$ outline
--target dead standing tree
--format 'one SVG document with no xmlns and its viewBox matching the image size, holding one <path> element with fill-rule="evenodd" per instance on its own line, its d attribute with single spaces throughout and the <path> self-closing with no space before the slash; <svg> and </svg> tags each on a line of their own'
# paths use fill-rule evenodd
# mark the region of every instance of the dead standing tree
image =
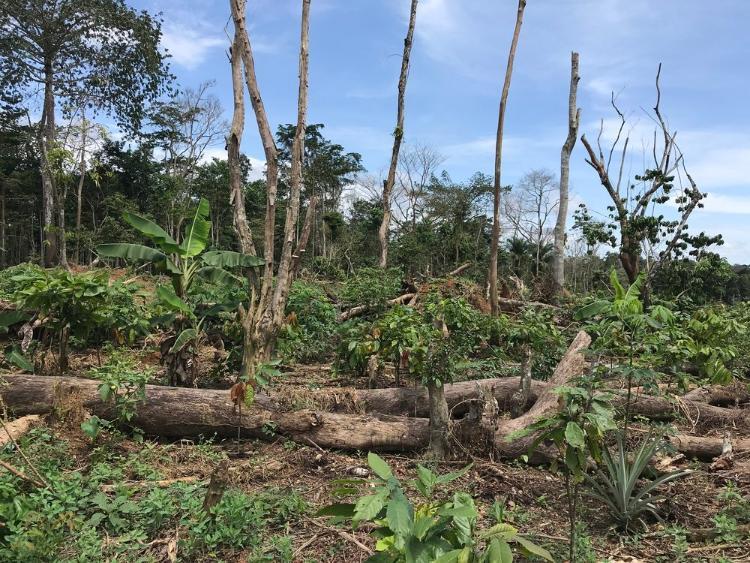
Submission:
<svg viewBox="0 0 750 563">
<path fill-rule="evenodd" d="M 302 160 L 307 106 L 309 26 L 310 0 L 302 0 L 299 66 L 299 79 L 297 120 L 292 150 L 290 193 L 286 207 L 283 242 L 278 267 L 274 268 L 274 238 L 278 176 L 277 149 L 258 86 L 252 50 L 245 19 L 245 0 L 229 0 L 235 29 L 233 55 L 238 49 L 243 64 L 246 83 L 265 153 L 267 193 L 264 232 L 264 268 L 261 280 L 250 279 L 248 308 L 240 307 L 239 314 L 244 331 L 242 374 L 252 382 L 256 365 L 270 358 L 278 332 L 284 322 L 284 309 L 293 277 L 309 237 L 315 202 L 314 197 L 309 203 L 302 231 L 296 241 L 296 226 L 300 210 L 300 197 L 302 185 Z M 230 150 L 239 152 L 239 145 L 237 79 L 242 74 L 238 69 L 238 60 L 233 58 L 233 83 L 235 87 L 235 117 L 230 135 Z M 245 210 L 234 209 L 235 226 L 242 225 Z M 248 241 L 249 229 L 239 237 L 244 237 L 243 250 L 253 250 Z M 242 202 L 241 194 L 235 191 L 232 198 L 236 207 Z"/>
<path fill-rule="evenodd" d="M 494 178 L 493 222 L 491 239 L 488 277 L 491 311 L 493 315 L 499 314 L 498 287 L 498 275 L 497 266 L 500 235 L 500 211 L 502 151 L 504 120 L 514 61 L 516 51 L 522 23 L 526 0 L 519 0 L 516 21 L 507 64 L 505 76 L 500 102 L 496 142 Z"/>
<path fill-rule="evenodd" d="M 654 109 L 656 127 L 652 149 L 653 167 L 645 170 L 643 174 L 635 176 L 635 181 L 641 185 L 640 189 L 626 180 L 626 193 L 622 194 L 623 173 L 630 137 L 625 135 L 622 143 L 621 156 L 616 180 L 610 174 L 610 166 L 626 125 L 626 118 L 617 106 L 613 93 L 611 102 L 620 119 L 620 127 L 606 158 L 601 145 L 603 125 L 599 132 L 596 152 L 583 134 L 581 140 L 588 154 L 586 161 L 597 173 L 601 183 L 612 201 L 610 217 L 612 221 L 607 230 L 599 233 L 601 243 L 613 239 L 615 227 L 619 232 L 619 258 L 630 283 L 634 282 L 641 272 L 641 252 L 661 248 L 655 260 L 649 260 L 646 267 L 647 280 L 644 284 L 644 298 L 648 295 L 649 282 L 662 264 L 674 255 L 679 255 L 691 244 L 704 246 L 721 242 L 720 237 L 689 237 L 687 231 L 687 220 L 695 209 L 703 206 L 702 201 L 707 195 L 700 191 L 685 166 L 683 155 L 676 143 L 676 132 L 671 131 L 663 118 L 660 108 L 661 91 L 659 82 L 661 71 L 660 63 L 656 77 L 657 100 Z M 688 183 L 674 198 L 679 216 L 674 220 L 669 220 L 655 211 L 656 205 L 667 203 L 672 197 L 675 174 L 680 175 L 681 169 Z M 659 131 L 662 137 L 661 146 L 658 141 Z"/>
<path fill-rule="evenodd" d="M 233 114 L 230 132 L 227 138 L 227 157 L 229 172 L 230 196 L 230 202 L 233 212 L 233 224 L 239 241 L 240 251 L 244 254 L 257 255 L 250 227 L 247 219 L 243 188 L 243 182 L 240 159 L 240 143 L 244 130 L 244 90 L 243 81 L 244 77 L 241 50 L 241 39 L 239 30 L 236 26 L 229 56 L 231 67 L 233 91 Z M 240 0 L 238 13 L 245 14 L 245 0 Z"/>
<path fill-rule="evenodd" d="M 577 106 L 577 88 L 580 77 L 578 72 L 579 64 L 579 55 L 575 52 L 571 52 L 571 72 L 568 111 L 568 134 L 561 151 L 561 167 L 559 187 L 559 201 L 558 214 L 554 234 L 553 279 L 555 291 L 558 295 L 564 290 L 565 272 L 564 262 L 565 252 L 566 222 L 568 213 L 570 157 L 576 141 L 581 111 Z"/>
<path fill-rule="evenodd" d="M 397 117 L 396 127 L 393 133 L 394 137 L 391 159 L 387 177 L 383 185 L 382 199 L 383 209 L 383 217 L 378 233 L 380 248 L 379 265 L 382 269 L 387 267 L 388 246 L 388 239 L 391 217 L 391 199 L 395 181 L 400 149 L 404 131 L 404 112 L 405 92 L 409 69 L 409 63 L 415 25 L 418 0 L 412 0 L 411 4 L 409 24 L 405 40 L 400 74 L 398 86 Z"/>
</svg>

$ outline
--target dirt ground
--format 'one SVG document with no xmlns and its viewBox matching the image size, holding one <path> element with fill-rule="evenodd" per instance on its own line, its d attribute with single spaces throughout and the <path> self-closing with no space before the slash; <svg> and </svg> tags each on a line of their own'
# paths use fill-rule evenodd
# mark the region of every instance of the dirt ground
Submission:
<svg viewBox="0 0 750 563">
<path fill-rule="evenodd" d="M 366 452 L 342 452 L 323 450 L 313 443 L 302 445 L 278 438 L 270 442 L 250 441 L 229 441 L 200 446 L 228 456 L 230 485 L 249 493 L 271 488 L 297 491 L 311 507 L 307 515 L 283 532 L 294 537 L 295 561 L 364 561 L 368 556 L 363 546 L 372 548 L 374 544 L 365 526 L 356 531 L 330 525 L 324 520 L 313 516 L 317 509 L 335 502 L 353 502 L 353 498 L 338 498 L 334 493 L 337 480 L 367 475 Z M 734 483 L 739 493 L 750 500 L 750 455 L 737 455 L 730 469 L 711 471 L 708 464 L 682 459 L 668 466 L 693 469 L 691 475 L 666 486 L 665 499 L 659 506 L 665 521 L 648 520 L 646 528 L 632 530 L 627 534 L 613 528 L 603 506 L 584 496 L 579 517 L 585 524 L 578 553 L 588 552 L 588 561 L 725 561 L 750 562 L 750 541 L 739 539 L 730 542 L 720 538 L 707 543 L 696 542 L 679 545 L 673 530 L 675 526 L 688 530 L 714 527 L 713 518 L 725 505 L 720 496 L 727 483 Z M 486 459 L 460 458 L 433 466 L 440 473 L 456 470 L 472 462 L 472 469 L 440 494 L 448 496 L 459 490 L 472 494 L 482 516 L 479 528 L 492 526 L 491 507 L 495 501 L 505 506 L 505 521 L 564 560 L 568 535 L 567 502 L 562 478 L 545 468 L 531 467 L 521 462 L 501 463 Z M 152 446 L 161 451 L 155 462 L 166 479 L 193 479 L 207 482 L 216 464 L 192 453 L 198 444 L 184 440 L 179 442 L 154 442 Z M 367 379 L 339 376 L 327 364 L 283 369 L 285 375 L 270 393 L 280 396 L 300 394 L 312 388 L 351 386 L 364 387 Z M 431 464 L 419 454 L 409 455 L 383 455 L 403 484 L 414 478 L 417 463 Z M 79 466 L 86 466 L 92 445 L 77 430 L 64 433 Z M 96 353 L 78 356 L 73 362 L 74 370 L 99 363 Z M 689 420 L 676 424 L 679 432 L 694 433 L 697 429 Z M 145 446 L 125 440 L 116 447 L 135 452 Z M 247 553 L 224 554 L 227 561 L 247 561 Z M 155 367 L 151 350 L 143 349 L 143 363 Z M 699 429 L 701 435 L 722 435 L 722 429 Z M 750 437 L 750 433 L 734 431 L 737 437 Z M 393 385 L 387 372 L 384 385 Z"/>
</svg>

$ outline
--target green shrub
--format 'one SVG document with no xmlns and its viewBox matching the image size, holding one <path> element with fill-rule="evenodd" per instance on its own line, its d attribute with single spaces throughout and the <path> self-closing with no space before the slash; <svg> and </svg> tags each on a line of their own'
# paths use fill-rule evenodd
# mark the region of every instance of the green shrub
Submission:
<svg viewBox="0 0 750 563">
<path fill-rule="evenodd" d="M 359 375 L 364 375 L 369 357 L 379 352 L 381 343 L 373 331 L 373 324 L 359 319 L 354 319 L 341 324 L 337 331 L 338 346 L 336 352 L 335 366 L 337 370 L 346 371 L 351 371 Z"/>
<path fill-rule="evenodd" d="M 595 479 L 585 474 L 585 479 L 590 487 L 587 494 L 603 502 L 616 522 L 625 529 L 636 521 L 643 523 L 642 517 L 644 513 L 649 513 L 659 519 L 656 503 L 664 498 L 654 494 L 659 486 L 690 474 L 688 470 L 669 472 L 655 479 L 649 479 L 639 487 L 639 482 L 643 477 L 644 472 L 661 445 L 659 437 L 649 436 L 642 444 L 631 460 L 627 454 L 621 434 L 617 441 L 617 449 L 613 456 L 608 447 L 602 449 L 603 469 L 597 467 Z"/>
<path fill-rule="evenodd" d="M 106 363 L 102 366 L 91 370 L 90 375 L 101 382 L 98 389 L 102 401 L 112 404 L 115 414 L 115 420 L 107 421 L 100 419 L 96 416 L 91 417 L 81 425 L 84 432 L 94 439 L 102 427 L 109 427 L 111 422 L 116 426 L 128 425 L 136 413 L 137 405 L 145 399 L 145 386 L 153 374 L 153 370 L 139 368 L 132 357 L 119 350 L 113 350 Z"/>
<path fill-rule="evenodd" d="M 385 306 L 387 300 L 397 296 L 401 288 L 401 281 L 402 275 L 400 270 L 396 268 L 383 269 L 369 267 L 359 268 L 356 273 L 345 281 L 340 292 L 341 303 L 345 307 L 351 307 L 359 305 L 363 305 L 375 311 L 380 310 Z"/>
<path fill-rule="evenodd" d="M 37 274 L 42 271 L 42 268 L 35 264 L 31 263 L 23 263 L 0 270 L 0 299 L 11 300 L 18 284 L 13 278 L 17 276 L 26 275 L 32 275 Z"/>
<path fill-rule="evenodd" d="M 277 346 L 280 355 L 287 359 L 299 362 L 316 361 L 323 361 L 333 351 L 335 342 L 332 337 L 336 329 L 336 311 L 334 305 L 325 293 L 317 284 L 297 280 L 293 283 L 289 295 L 286 307 L 287 322 L 282 329 Z"/>
<path fill-rule="evenodd" d="M 147 463 L 149 448 L 127 456 L 102 448 L 95 450 L 90 471 L 85 474 L 79 470 L 69 471 L 75 459 L 67 452 L 66 443 L 54 438 L 46 428 L 36 428 L 21 439 L 21 445 L 44 475 L 50 487 L 30 488 L 27 483 L 4 470 L 0 474 L 0 561 L 26 562 L 55 561 L 106 561 L 119 560 L 150 561 L 148 547 L 150 541 L 173 535 L 176 528 L 180 529 L 178 553 L 185 561 L 226 559 L 225 550 L 251 549 L 255 560 L 292 560 L 288 543 L 280 533 L 288 532 L 288 527 L 307 511 L 306 503 L 297 493 L 271 489 L 254 494 L 247 494 L 230 488 L 209 515 L 202 510 L 205 483 L 176 483 L 167 487 L 127 486 L 125 467 L 136 464 L 144 465 L 139 475 L 159 476 Z M 13 451 L 0 451 L 0 458 L 19 465 Z"/>
<path fill-rule="evenodd" d="M 133 341 L 137 336 L 147 334 L 149 323 L 142 301 L 136 298 L 140 288 L 132 284 L 109 280 L 109 274 L 105 269 L 76 274 L 60 269 L 49 270 L 29 269 L 23 273 L 10 278 L 17 285 L 12 297 L 19 308 L 38 314 L 39 318 L 44 320 L 44 327 L 51 333 L 53 342 L 59 344 L 60 364 L 63 370 L 67 364 L 68 340 L 84 344 L 97 343 L 110 339 L 118 342 Z"/>
<path fill-rule="evenodd" d="M 466 473 L 469 467 L 446 475 L 437 475 L 424 466 L 417 465 L 417 479 L 412 483 L 423 498 L 419 503 L 408 498 L 400 482 L 396 479 L 387 463 L 374 453 L 370 453 L 367 459 L 374 476 L 370 481 L 360 483 L 366 486 L 367 494 L 359 498 L 355 504 L 332 505 L 321 510 L 318 515 L 331 516 L 338 520 L 350 520 L 355 528 L 362 522 L 375 524 L 370 533 L 377 539 L 376 552 L 368 561 L 373 562 L 432 561 L 444 563 L 470 563 L 513 562 L 512 546 L 525 555 L 533 555 L 549 561 L 553 560 L 549 552 L 529 540 L 508 524 L 499 523 L 486 530 L 477 530 L 478 512 L 472 497 L 467 493 L 455 492 L 450 500 L 440 503 L 433 498 L 435 487 L 452 482 Z"/>
</svg>

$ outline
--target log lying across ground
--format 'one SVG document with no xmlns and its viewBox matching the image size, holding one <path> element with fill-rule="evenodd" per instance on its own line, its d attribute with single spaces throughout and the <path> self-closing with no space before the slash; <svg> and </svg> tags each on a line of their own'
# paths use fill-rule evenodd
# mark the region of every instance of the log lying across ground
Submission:
<svg viewBox="0 0 750 563">
<path fill-rule="evenodd" d="M 425 448 L 428 443 L 428 419 L 420 417 L 394 416 L 383 414 L 350 414 L 325 412 L 319 409 L 288 411 L 279 408 L 277 401 L 259 393 L 252 408 L 241 413 L 242 437 L 266 439 L 276 433 L 303 444 L 313 443 L 321 447 L 352 450 L 405 451 Z M 235 438 L 240 417 L 234 411 L 227 390 L 190 389 L 147 385 L 146 401 L 139 406 L 132 423 L 149 435 L 171 438 L 218 437 Z M 47 377 L 24 374 L 3 375 L 6 384 L 0 389 L 0 395 L 10 411 L 16 416 L 48 414 L 61 396 L 80 403 L 92 413 L 103 418 L 115 418 L 110 405 L 100 401 L 97 381 L 70 377 Z M 665 419 L 682 410 L 700 421 L 712 418 L 723 425 L 749 425 L 750 411 L 745 409 L 729 409 L 691 401 L 681 401 L 679 410 L 669 399 L 641 396 L 634 401 L 633 414 Z M 405 405 L 410 409 L 416 405 L 418 414 L 426 412 L 427 398 L 410 389 L 356 391 L 370 408 L 377 408 L 379 400 L 381 405 Z M 446 386 L 446 393 L 456 410 L 463 407 L 457 403 L 476 396 L 476 381 Z M 509 382 L 501 385 L 491 381 L 494 396 L 508 400 L 518 385 L 518 378 L 508 378 Z M 545 391 L 555 384 L 536 383 L 532 390 Z M 498 421 L 504 430 L 512 421 Z M 622 404 L 624 398 L 618 394 L 616 402 Z M 689 447 L 676 444 L 680 450 Z M 506 451 L 507 456 L 512 457 L 512 451 Z M 503 449 L 509 449 L 502 441 Z"/>
<path fill-rule="evenodd" d="M 228 391 L 146 385 L 146 401 L 140 404 L 131 423 L 150 435 L 171 438 L 219 437 L 226 438 L 236 437 L 239 423 L 242 437 L 267 439 L 277 433 L 303 444 L 313 443 L 326 448 L 357 450 L 400 451 L 420 449 L 427 446 L 429 420 L 422 418 L 343 414 L 306 410 L 285 412 L 275 408 L 272 400 L 267 396 L 258 394 L 252 409 L 243 409 L 241 418 L 234 410 Z M 3 375 L 6 384 L 0 390 L 0 396 L 10 411 L 18 416 L 49 414 L 60 397 L 79 402 L 93 414 L 106 419 L 114 419 L 112 406 L 100 400 L 97 381 L 70 377 L 49 377 L 21 374 Z"/>
<path fill-rule="evenodd" d="M 591 338 L 585 331 L 580 331 L 576 336 L 550 378 L 547 386 L 540 394 L 530 409 L 522 415 L 510 420 L 502 420 L 498 423 L 494 438 L 494 444 L 496 452 L 502 458 L 515 458 L 525 454 L 529 449 L 537 436 L 532 434 L 520 439 L 509 440 L 508 437 L 513 433 L 525 429 L 540 419 L 556 411 L 559 407 L 559 397 L 554 390 L 558 386 L 563 385 L 583 374 L 587 365 L 586 359 L 583 352 L 591 342 Z M 540 449 L 537 454 L 543 458 L 551 456 Z"/>
<path fill-rule="evenodd" d="M 669 441 L 675 449 L 689 457 L 705 460 L 709 460 L 717 457 L 721 455 L 724 444 L 724 439 L 719 437 L 705 437 L 685 435 L 677 435 L 669 438 Z M 750 452 L 750 439 L 740 439 L 731 439 L 732 450 L 734 454 L 745 454 Z"/>
<path fill-rule="evenodd" d="M 370 389 L 323 389 L 315 391 L 306 390 L 299 398 L 303 405 L 312 408 L 321 408 L 335 412 L 354 412 L 387 414 L 420 417 L 429 417 L 429 404 L 427 389 L 420 385 L 419 387 Z M 469 409 L 471 401 L 482 399 L 482 388 L 489 390 L 498 402 L 502 411 L 509 402 L 514 393 L 519 389 L 520 377 L 507 377 L 459 382 L 445 385 L 446 402 L 453 418 L 463 416 Z M 538 396 L 550 384 L 532 379 L 530 393 L 530 402 L 535 401 Z"/>
</svg>

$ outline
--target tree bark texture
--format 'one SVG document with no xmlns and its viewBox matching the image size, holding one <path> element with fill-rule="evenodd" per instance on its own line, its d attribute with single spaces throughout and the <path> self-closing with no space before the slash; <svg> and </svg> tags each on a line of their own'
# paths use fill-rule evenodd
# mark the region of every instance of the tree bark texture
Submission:
<svg viewBox="0 0 750 563">
<path fill-rule="evenodd" d="M 286 208 L 283 243 L 278 266 L 274 275 L 274 246 L 276 203 L 278 180 L 278 152 L 259 90 L 250 41 L 245 20 L 245 0 L 229 0 L 235 27 L 234 49 L 239 47 L 245 71 L 245 79 L 266 156 L 266 166 L 267 198 L 264 237 L 264 249 L 265 267 L 259 290 L 251 283 L 248 309 L 239 311 L 244 333 L 242 374 L 252 380 L 257 364 L 270 359 L 278 331 L 283 324 L 285 307 L 297 257 L 305 250 L 303 244 L 298 244 L 295 250 L 295 229 L 299 215 L 302 184 L 302 157 L 304 153 L 305 122 L 307 109 L 310 0 L 302 0 L 299 64 L 299 76 L 297 122 L 292 148 L 289 198 Z M 307 236 L 299 242 L 307 242 Z"/>
<path fill-rule="evenodd" d="M 409 64 L 416 18 L 418 0 L 411 0 L 410 18 L 406 37 L 404 43 L 402 62 L 398 86 L 397 115 L 396 126 L 393 133 L 394 138 L 390 163 L 387 178 L 384 182 L 382 195 L 383 217 L 379 228 L 378 235 L 380 246 L 379 265 L 382 269 L 387 267 L 388 245 L 389 231 L 392 212 L 391 207 L 391 200 L 398 163 L 399 153 L 404 131 L 404 112 L 405 94 L 409 68 Z"/>
<path fill-rule="evenodd" d="M 565 274 L 564 264 L 565 254 L 566 223 L 568 214 L 570 158 L 577 138 L 578 126 L 580 119 L 580 109 L 577 109 L 577 88 L 580 77 L 578 72 L 579 64 L 579 55 L 575 52 L 571 52 L 571 74 L 568 107 L 568 134 L 561 151 L 561 168 L 559 186 L 559 197 L 558 214 L 554 232 L 553 279 L 555 287 L 555 292 L 559 295 L 564 290 Z"/>
<path fill-rule="evenodd" d="M 448 438 L 450 426 L 450 417 L 446 400 L 444 386 L 438 382 L 432 382 L 427 385 L 430 406 L 429 411 L 429 427 L 430 435 L 429 440 L 430 450 L 436 459 L 443 459 L 449 454 L 449 447 Z"/>
<path fill-rule="evenodd" d="M 526 4 L 526 0 L 519 0 L 518 5 L 516 21 L 507 64 L 504 82 L 501 95 L 498 117 L 494 170 L 493 221 L 490 248 L 490 255 L 488 276 L 491 311 L 493 315 L 499 314 L 498 297 L 498 256 L 500 236 L 500 210 L 502 150 L 505 115 L 515 56 Z"/>
<path fill-rule="evenodd" d="M 233 114 L 230 131 L 227 140 L 227 156 L 229 172 L 230 190 L 230 203 L 232 207 L 234 228 L 238 238 L 240 250 L 243 254 L 256 255 L 256 251 L 246 213 L 240 159 L 240 148 L 241 140 L 244 129 L 244 96 L 240 30 L 236 28 L 230 53 L 233 93 Z M 244 0 L 240 0 L 242 13 L 244 13 Z"/>
<path fill-rule="evenodd" d="M 54 146 L 55 136 L 55 113 L 54 80 L 52 61 L 47 59 L 44 66 L 45 76 L 43 111 L 40 126 L 39 139 L 41 162 L 42 196 L 42 212 L 43 246 L 41 250 L 41 260 L 44 267 L 55 266 L 57 258 L 57 243 L 54 230 L 55 184 L 48 157 L 48 151 Z"/>
<path fill-rule="evenodd" d="M 426 448 L 430 442 L 430 424 L 427 418 L 396 416 L 382 413 L 352 414 L 325 412 L 318 407 L 285 412 L 276 400 L 258 393 L 254 405 L 248 410 L 243 409 L 241 420 L 241 436 L 248 438 L 268 439 L 270 428 L 274 433 L 304 444 L 312 440 L 321 447 L 350 450 L 405 451 Z M 191 438 L 203 435 L 230 439 L 236 437 L 239 419 L 228 391 L 146 385 L 146 401 L 138 405 L 132 424 L 142 429 L 146 434 L 168 438 Z M 99 382 L 81 378 L 9 374 L 4 376 L 7 384 L 0 389 L 0 395 L 11 413 L 17 416 L 48 414 L 53 410 L 58 396 L 76 396 L 91 413 L 104 418 L 114 418 L 111 405 L 101 401 L 98 391 Z M 426 391 L 416 394 L 408 389 L 357 390 L 365 407 L 424 415 L 430 409 Z M 650 401 L 635 400 L 632 413 L 664 419 L 674 417 L 677 411 L 668 399 L 649 397 Z M 745 409 L 728 409 L 689 401 L 691 409 L 706 409 L 725 425 L 750 425 L 750 412 Z M 524 439 L 510 444 L 502 439 L 509 427 L 524 427 L 515 419 L 500 424 L 495 442 L 500 457 L 512 458 L 527 453 L 528 444 Z M 673 442 L 679 450 L 701 458 L 721 449 L 721 438 L 697 438 Z M 455 404 L 478 393 L 477 381 L 445 386 L 445 397 L 454 417 L 459 409 Z M 492 383 L 494 396 L 507 401 L 518 388 L 519 378 L 509 378 L 508 384 Z M 733 441 L 735 452 L 747 447 L 744 440 Z M 541 384 L 540 399 L 555 386 Z M 523 415 L 528 419 L 536 418 L 544 406 L 543 402 L 531 416 Z M 704 455 L 695 444 L 708 440 Z M 616 405 L 621 407 L 625 399 L 618 395 Z M 567 372 L 577 361 L 573 357 Z M 336 408 L 331 400 L 328 407 Z M 349 404 L 345 399 L 339 406 Z"/>
</svg>

